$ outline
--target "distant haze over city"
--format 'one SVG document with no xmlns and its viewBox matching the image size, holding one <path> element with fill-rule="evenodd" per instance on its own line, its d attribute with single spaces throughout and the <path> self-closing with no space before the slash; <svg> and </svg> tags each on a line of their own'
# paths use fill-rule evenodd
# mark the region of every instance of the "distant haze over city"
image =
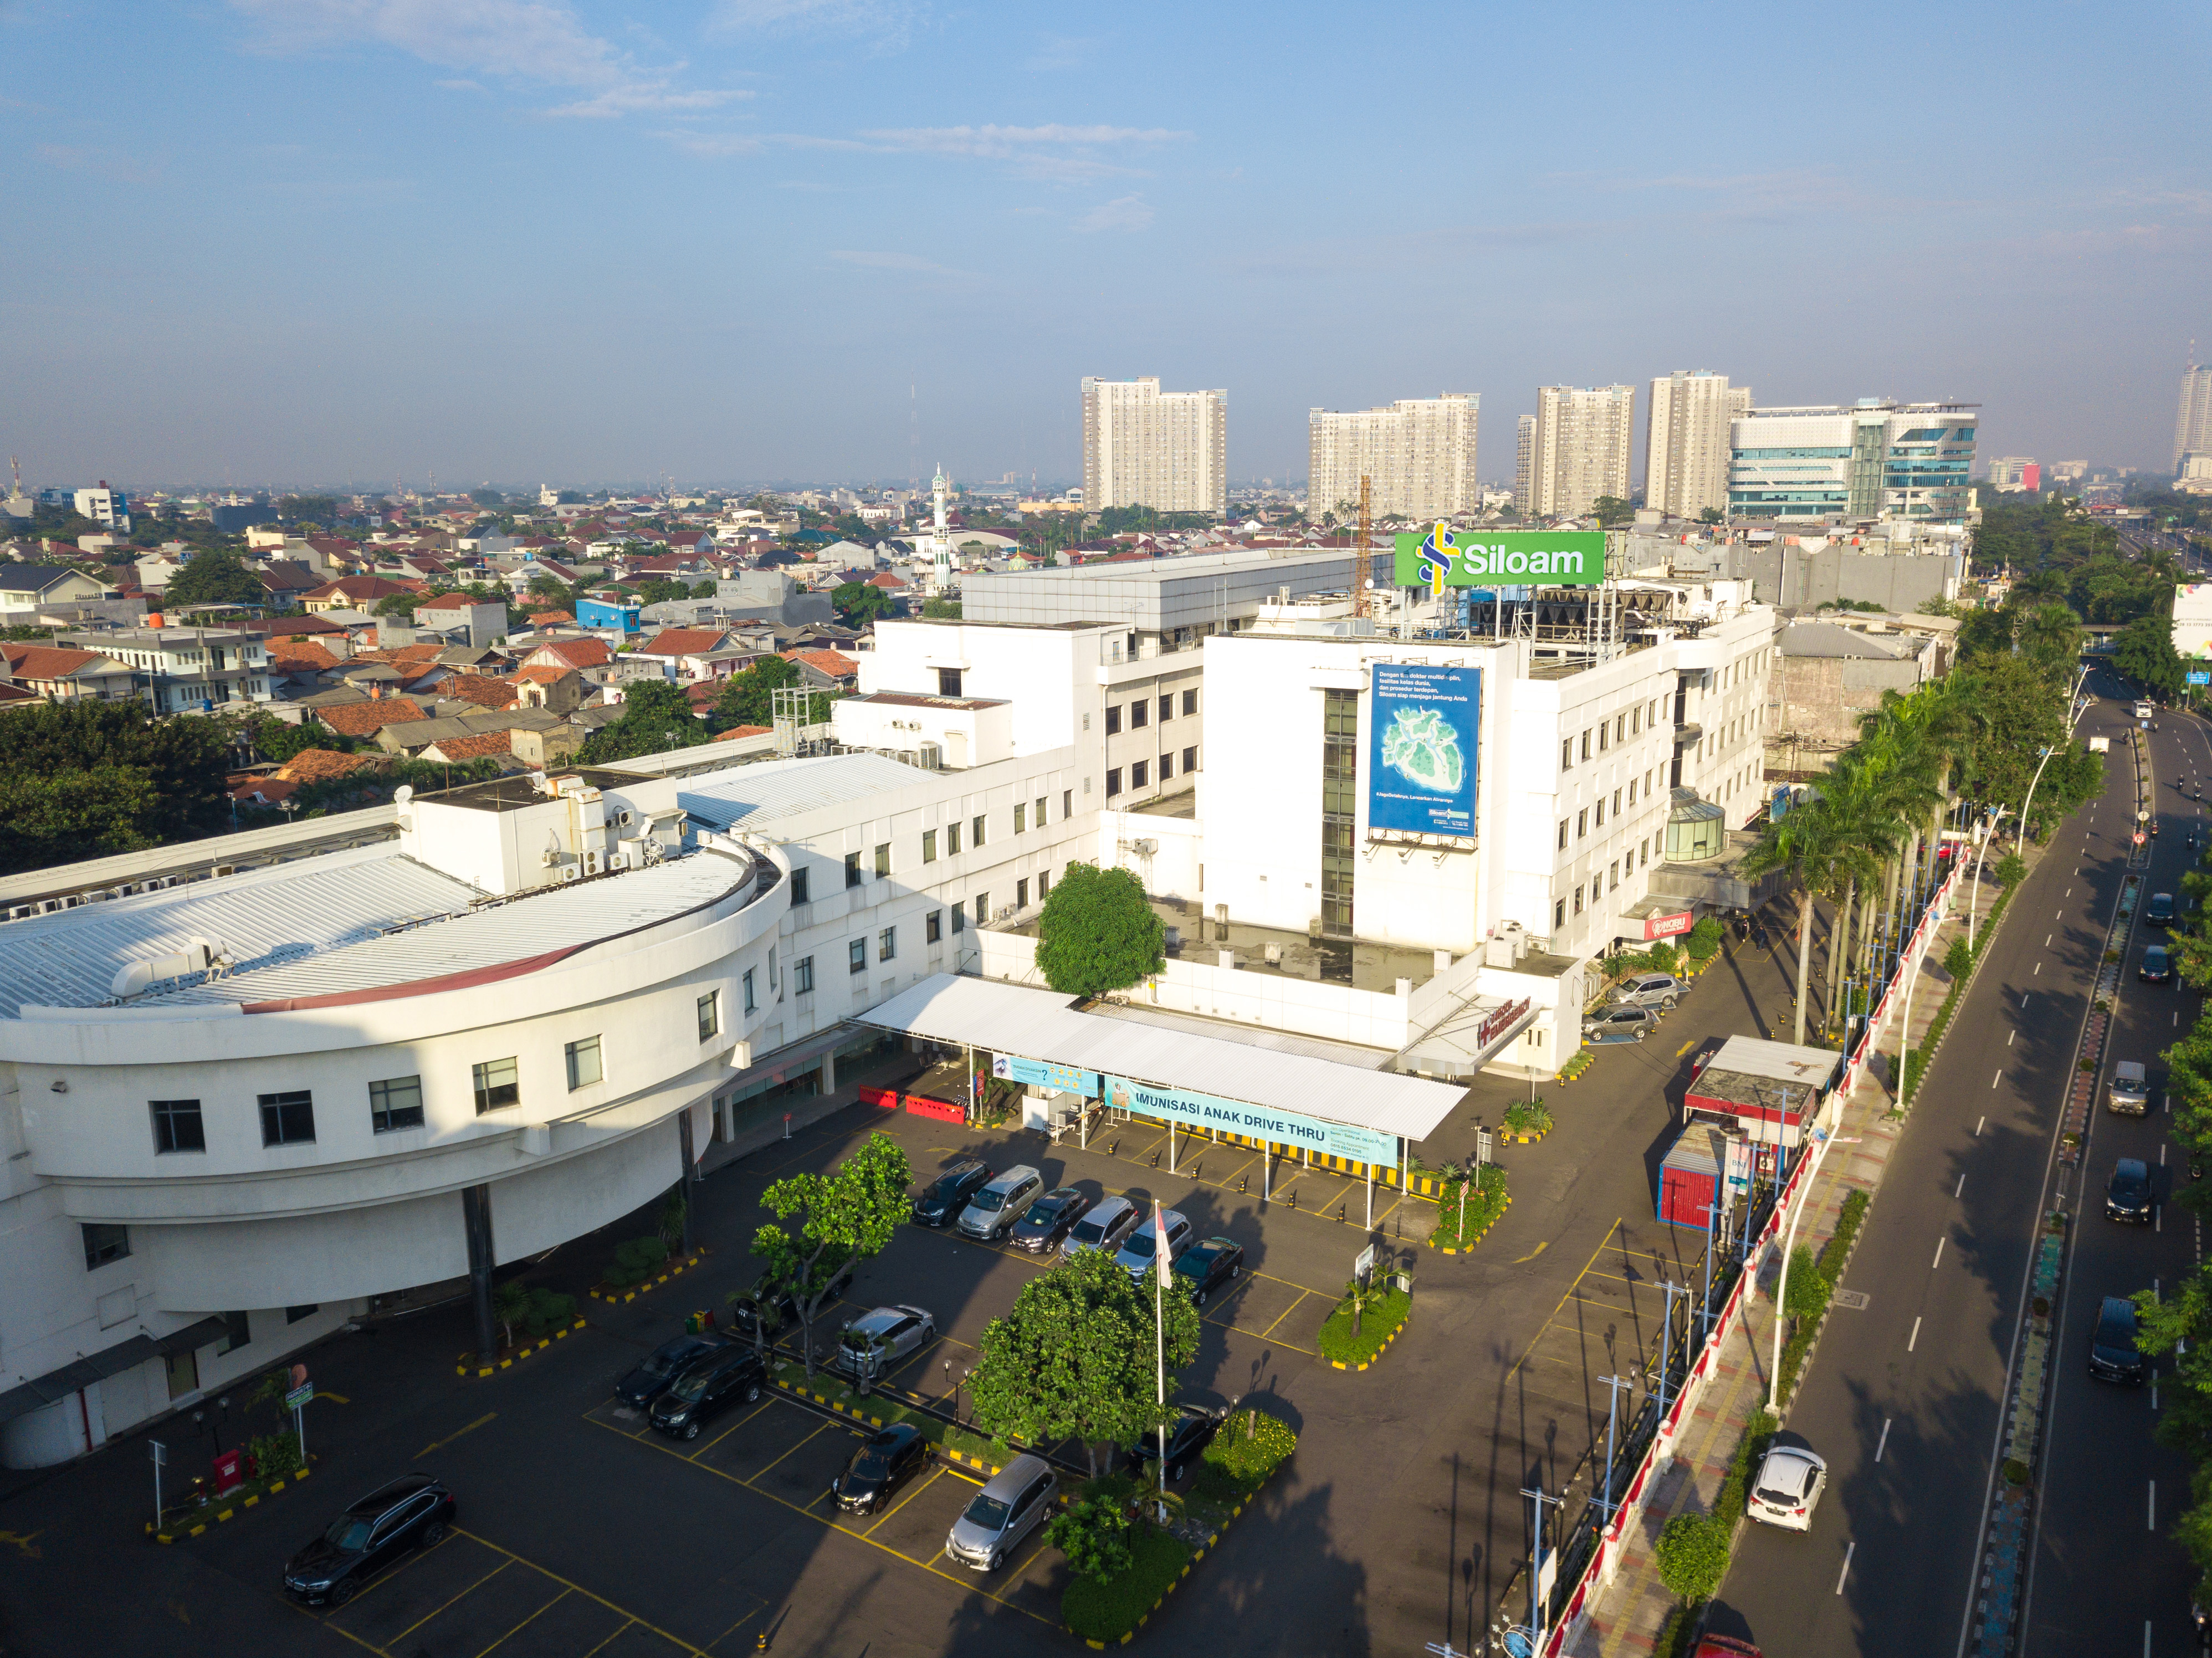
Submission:
<svg viewBox="0 0 2212 1658">
<path fill-rule="evenodd" d="M 1849 20 L 1768 9 L 1389 8 L 944 7 L 903 0 L 735 0 L 681 9 L 507 0 L 431 7 L 391 0 L 232 0 L 232 4 L 20 6 L 0 11 L 10 170 L 4 443 L 31 483 L 441 485 L 927 479 L 1080 481 L 1083 376 L 1226 390 L 1228 477 L 1304 479 L 1310 410 L 1477 392 L 1482 477 L 1512 477 L 1516 426 L 1543 385 L 1635 384 L 1638 478 L 1651 376 L 1711 367 L 1770 406 L 1880 398 L 1979 404 L 1979 451 L 2165 470 L 2191 336 L 2212 343 L 2212 160 L 2200 131 L 2209 39 L 2201 8 L 1881 7 Z"/>
</svg>

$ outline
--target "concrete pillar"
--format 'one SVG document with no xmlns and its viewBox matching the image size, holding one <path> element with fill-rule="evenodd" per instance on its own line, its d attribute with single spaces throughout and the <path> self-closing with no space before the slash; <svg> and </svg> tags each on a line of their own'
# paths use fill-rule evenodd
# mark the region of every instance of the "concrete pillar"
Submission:
<svg viewBox="0 0 2212 1658">
<path fill-rule="evenodd" d="M 679 1113 L 679 1136 L 683 1172 L 678 1188 L 684 1199 L 682 1253 L 688 1257 L 694 1248 L 693 1196 L 691 1189 L 700 1181 L 695 1148 L 695 1134 L 692 1108 L 686 1106 Z"/>
<path fill-rule="evenodd" d="M 480 1184 L 465 1187 L 461 1192 L 477 1353 L 481 1358 L 489 1358 L 497 1349 L 497 1335 L 491 1297 L 494 1258 L 489 1184 Z"/>
<path fill-rule="evenodd" d="M 822 1058 L 820 1078 L 820 1092 L 825 1096 L 834 1093 L 837 1085 L 836 1075 L 836 1058 L 834 1053 L 825 1053 Z"/>
</svg>

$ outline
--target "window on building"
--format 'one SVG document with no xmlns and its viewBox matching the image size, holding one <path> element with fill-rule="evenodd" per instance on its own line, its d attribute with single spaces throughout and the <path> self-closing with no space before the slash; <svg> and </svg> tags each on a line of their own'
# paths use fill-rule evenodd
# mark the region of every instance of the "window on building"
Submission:
<svg viewBox="0 0 2212 1658">
<path fill-rule="evenodd" d="M 1018 911 L 1027 908 L 1029 901 L 1029 880 L 1024 878 L 1017 880 L 1017 893 L 1016 908 Z"/>
<path fill-rule="evenodd" d="M 863 974 L 866 968 L 866 944 L 865 938 L 852 939 L 848 944 L 848 974 Z"/>
<path fill-rule="evenodd" d="M 1564 771 L 1571 768 L 1573 762 L 1573 744 L 1571 738 L 1562 739 L 1560 758 L 1560 769 Z"/>
<path fill-rule="evenodd" d="M 1063 791 L 1062 822 L 1073 816 L 1073 791 L 1070 789 Z"/>
<path fill-rule="evenodd" d="M 1620 860 L 1614 860 L 1609 867 L 1608 881 L 1607 892 L 1617 890 L 1620 881 Z"/>
<path fill-rule="evenodd" d="M 1622 791 L 1617 787 L 1613 792 L 1612 805 L 1613 813 L 1616 817 L 1620 815 L 1622 808 Z"/>
<path fill-rule="evenodd" d="M 1133 729 L 1142 729 L 1149 724 L 1150 705 L 1148 699 L 1139 698 L 1133 701 L 1129 706 L 1130 725 Z"/>
<path fill-rule="evenodd" d="M 156 1153 L 204 1151 L 205 1145 L 200 1101 L 195 1099 L 185 1100 L 156 1100 L 149 1102 Z"/>
<path fill-rule="evenodd" d="M 370 1082 L 368 1089 L 373 1133 L 422 1127 L 425 1120 L 419 1074 Z"/>
<path fill-rule="evenodd" d="M 1555 928 L 1563 927 L 1566 919 L 1566 899 L 1561 898 L 1555 902 L 1554 921 Z"/>
<path fill-rule="evenodd" d="M 1586 837 L 1589 830 L 1589 810 L 1585 808 L 1578 811 L 1577 816 L 1577 839 Z"/>
<path fill-rule="evenodd" d="M 793 987 L 795 994 L 811 994 L 814 989 L 814 963 L 811 956 L 796 959 L 793 964 Z"/>
<path fill-rule="evenodd" d="M 1610 744 L 1610 722 L 1602 722 L 1596 727 L 1598 752 L 1603 754 L 1608 750 Z"/>
<path fill-rule="evenodd" d="M 696 1008 L 698 1038 L 702 1042 L 720 1034 L 719 990 L 708 992 L 696 999 Z"/>
<path fill-rule="evenodd" d="M 973 848 L 981 849 L 986 843 L 986 817 L 982 815 L 977 815 L 970 822 L 970 844 Z"/>
<path fill-rule="evenodd" d="M 1568 843 L 1570 823 L 1568 819 L 1564 818 L 1559 821 L 1558 829 L 1558 849 L 1565 851 Z"/>
<path fill-rule="evenodd" d="M 890 843 L 881 843 L 875 847 L 873 865 L 875 878 L 888 878 L 891 871 L 890 853 L 891 848 Z"/>
<path fill-rule="evenodd" d="M 805 866 L 793 868 L 791 877 L 790 902 L 793 907 L 811 902 L 810 872 Z"/>
<path fill-rule="evenodd" d="M 957 668 L 940 667 L 937 670 L 938 695 L 946 698 L 959 698 L 963 696 L 963 671 Z"/>
<path fill-rule="evenodd" d="M 1174 718 L 1175 699 L 1173 694 L 1162 695 L 1158 700 L 1158 718 L 1164 723 Z"/>
<path fill-rule="evenodd" d="M 750 1015 L 757 1010 L 755 983 L 755 970 L 749 969 L 743 975 L 741 980 L 741 1004 L 744 1012 Z"/>
<path fill-rule="evenodd" d="M 951 930 L 956 937 L 965 929 L 965 912 L 962 904 L 956 901 L 950 906 Z"/>
<path fill-rule="evenodd" d="M 1041 829 L 1046 826 L 1048 800 L 1047 797 L 1039 797 L 1035 800 L 1033 823 L 1036 828 Z"/>
<path fill-rule="evenodd" d="M 95 1223 L 81 1224 L 81 1231 L 87 1268 L 91 1271 L 131 1254 L 127 1230 L 124 1225 Z"/>
<path fill-rule="evenodd" d="M 878 960 L 887 962 L 895 959 L 896 955 L 896 930 L 895 926 L 882 929 L 878 935 Z"/>
<path fill-rule="evenodd" d="M 940 942 L 942 935 L 942 911 L 933 910 L 925 916 L 925 936 L 926 943 L 933 944 Z"/>
<path fill-rule="evenodd" d="M 241 1310 L 224 1312 L 217 1315 L 224 1325 L 223 1333 L 215 1344 L 217 1355 L 225 1355 L 249 1345 L 252 1339 L 249 1314 Z"/>
<path fill-rule="evenodd" d="M 1627 737 L 1628 715 L 1625 712 L 1616 717 L 1614 737 L 1617 743 L 1626 741 Z"/>
<path fill-rule="evenodd" d="M 974 915 L 975 925 L 979 927 L 985 924 L 988 917 L 988 893 L 978 893 L 974 901 Z"/>
<path fill-rule="evenodd" d="M 864 879 L 860 864 L 861 854 L 857 850 L 846 854 L 844 859 L 845 878 L 845 885 L 848 890 L 861 885 Z"/>
<path fill-rule="evenodd" d="M 1578 883 L 1572 891 L 1572 913 L 1577 915 L 1583 914 L 1584 907 L 1583 886 Z"/>
<path fill-rule="evenodd" d="M 1105 793 L 1109 799 L 1119 794 L 1121 789 L 1121 772 L 1120 768 L 1109 768 L 1106 774 Z"/>
<path fill-rule="evenodd" d="M 564 1044 L 564 1053 L 568 1089 L 572 1091 L 601 1081 L 604 1077 L 600 1037 L 595 1035 Z M 746 975 L 747 985 L 746 1003 L 748 1011 L 752 1011 L 750 969 Z"/>
<path fill-rule="evenodd" d="M 258 1101 L 264 1146 L 313 1142 L 315 1136 L 311 1090 L 259 1095 Z"/>
<path fill-rule="evenodd" d="M 1643 723 L 1643 705 L 1638 705 L 1631 713 L 1631 735 L 1640 733 Z"/>
<path fill-rule="evenodd" d="M 285 1310 L 287 1326 L 305 1321 L 320 1310 L 319 1303 L 302 1305 L 287 1307 Z"/>
<path fill-rule="evenodd" d="M 1592 756 L 1592 730 L 1586 729 L 1580 734 L 1580 759 L 1587 762 Z"/>
<path fill-rule="evenodd" d="M 1013 808 L 1013 832 L 1018 835 L 1027 830 L 1027 809 L 1024 804 L 1018 802 Z"/>
<path fill-rule="evenodd" d="M 1644 793 L 1648 795 L 1651 793 L 1653 772 L 1648 768 L 1644 776 Z"/>
<path fill-rule="evenodd" d="M 1163 783 L 1171 779 L 1174 774 L 1174 756 L 1170 753 L 1162 753 L 1158 757 L 1158 777 Z"/>
<path fill-rule="evenodd" d="M 1198 713 L 1199 692 L 1195 689 L 1187 689 L 1182 692 L 1182 714 L 1186 716 L 1194 716 Z"/>
<path fill-rule="evenodd" d="M 957 822 L 947 823 L 945 827 L 946 853 L 948 856 L 958 855 L 962 850 L 962 826 Z"/>
<path fill-rule="evenodd" d="M 1037 896 L 1041 905 L 1048 896 L 1050 888 L 1050 875 L 1048 872 L 1041 872 L 1037 878 Z"/>
<path fill-rule="evenodd" d="M 1606 818 L 1607 805 L 1604 797 L 1600 795 L 1595 805 L 1595 826 L 1601 829 Z"/>
<path fill-rule="evenodd" d="M 1120 733 L 1121 728 L 1121 705 L 1109 705 L 1106 709 L 1105 732 L 1109 735 Z"/>
<path fill-rule="evenodd" d="M 1636 802 L 1638 796 L 1638 780 L 1632 777 L 1627 786 L 1627 802 L 1632 805 Z"/>
<path fill-rule="evenodd" d="M 479 1114 L 519 1104 L 519 1073 L 517 1059 L 510 1057 L 472 1065 L 472 1081 L 476 1113 Z"/>
<path fill-rule="evenodd" d="M 1130 768 L 1131 786 L 1135 789 L 1147 786 L 1149 777 L 1149 764 L 1145 761 L 1133 762 Z"/>
<path fill-rule="evenodd" d="M 1185 747 L 1182 751 L 1182 771 L 1186 777 L 1198 769 L 1198 747 L 1194 745 Z"/>
</svg>

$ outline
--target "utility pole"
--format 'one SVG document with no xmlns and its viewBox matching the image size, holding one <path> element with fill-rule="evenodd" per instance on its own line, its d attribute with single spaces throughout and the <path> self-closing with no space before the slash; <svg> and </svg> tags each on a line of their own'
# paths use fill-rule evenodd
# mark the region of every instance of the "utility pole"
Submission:
<svg viewBox="0 0 2212 1658">
<path fill-rule="evenodd" d="M 1355 549 L 1352 563 L 1353 616 L 1365 619 L 1370 614 L 1369 586 L 1370 583 L 1370 478 L 1364 473 L 1360 480 Z"/>
<path fill-rule="evenodd" d="M 1608 1424 L 1607 1439 L 1607 1457 L 1603 1486 L 1604 1495 L 1602 1506 L 1607 1525 L 1611 1523 L 1615 1511 L 1613 1497 L 1615 1452 L 1615 1436 L 1619 1393 L 1623 1387 L 1633 1388 L 1631 1380 L 1616 1375 L 1596 1379 L 1609 1386 Z"/>
<path fill-rule="evenodd" d="M 1530 1615 L 1531 1655 L 1540 1655 L 1543 1645 L 1546 1600 L 1543 1581 L 1545 1505 L 1564 1507 L 1565 1497 L 1546 1496 L 1540 1481 L 1534 1489 L 1523 1488 L 1522 1494 L 1531 1498 L 1534 1520 L 1530 1562 Z"/>
</svg>

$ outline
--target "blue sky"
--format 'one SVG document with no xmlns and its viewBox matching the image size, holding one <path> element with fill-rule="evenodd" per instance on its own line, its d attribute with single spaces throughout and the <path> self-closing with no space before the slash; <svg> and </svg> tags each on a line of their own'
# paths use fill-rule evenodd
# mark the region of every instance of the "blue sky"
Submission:
<svg viewBox="0 0 2212 1658">
<path fill-rule="evenodd" d="M 1540 383 L 1638 381 L 1675 368 L 1718 368 L 1771 404 L 1883 394 L 1984 403 L 1983 452 L 2163 466 L 2188 338 L 2212 351 L 2212 149 L 2203 136 L 2212 12 L 2201 4 L 1767 6 L 940 4 L 926 0 L 13 0 L 0 8 L 8 233 L 0 238 L 1 440 L 35 481 L 441 482 L 902 478 L 939 460 L 966 477 L 1077 474 L 1079 377 L 1158 374 L 1170 387 L 1226 386 L 1234 477 L 1303 474 L 1306 411 L 1455 390 L 1483 394 L 1483 474 L 1510 474 L 1513 424 Z"/>
</svg>

